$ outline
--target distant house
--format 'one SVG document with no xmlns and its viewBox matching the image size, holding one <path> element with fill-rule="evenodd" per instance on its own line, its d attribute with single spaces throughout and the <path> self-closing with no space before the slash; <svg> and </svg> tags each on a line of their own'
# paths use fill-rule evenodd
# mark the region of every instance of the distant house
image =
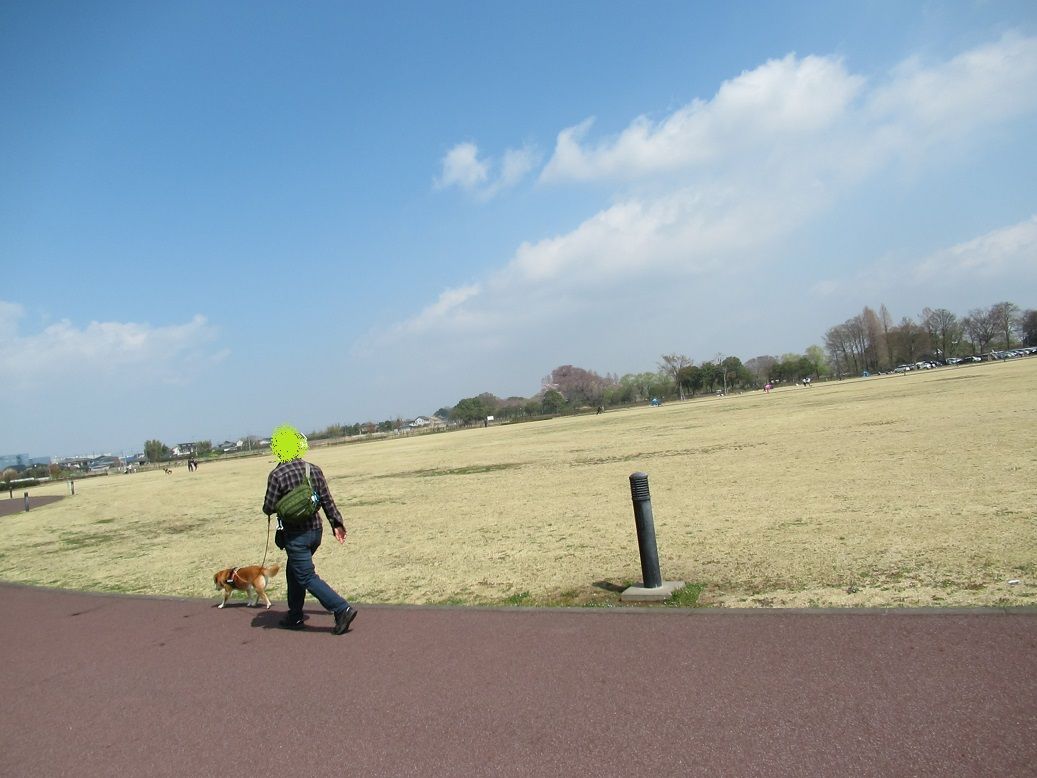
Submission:
<svg viewBox="0 0 1037 778">
<path fill-rule="evenodd" d="M 79 470 L 84 471 L 89 469 L 89 464 L 97 457 L 80 457 L 69 457 L 61 459 L 56 463 L 64 470 Z"/>
<path fill-rule="evenodd" d="M 442 419 L 437 416 L 426 417 L 420 416 L 409 422 L 407 426 L 412 429 L 438 429 L 445 428 L 446 424 Z"/>
<path fill-rule="evenodd" d="M 107 472 L 111 469 L 116 468 L 120 468 L 124 465 L 119 458 L 111 456 L 102 456 L 91 460 L 88 464 L 88 472 L 95 473 Z"/>
<path fill-rule="evenodd" d="M 225 441 L 219 444 L 217 448 L 224 453 L 239 451 L 244 447 L 244 440 L 239 440 L 235 442 L 229 441 Z"/>
<path fill-rule="evenodd" d="M 188 443 L 178 443 L 171 451 L 173 457 L 181 457 L 197 454 L 198 442 L 190 442 Z"/>
</svg>

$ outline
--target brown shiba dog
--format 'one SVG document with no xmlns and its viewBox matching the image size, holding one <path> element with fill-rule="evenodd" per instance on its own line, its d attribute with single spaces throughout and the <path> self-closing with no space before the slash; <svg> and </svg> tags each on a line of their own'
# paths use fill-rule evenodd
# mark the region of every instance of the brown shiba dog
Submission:
<svg viewBox="0 0 1037 778">
<path fill-rule="evenodd" d="M 217 588 L 223 590 L 223 601 L 218 607 L 222 609 L 235 590 L 247 591 L 248 595 L 247 607 L 256 606 L 261 597 L 267 609 L 271 608 L 271 602 L 266 593 L 266 588 L 269 583 L 269 579 L 276 575 L 280 568 L 278 564 L 273 564 L 263 567 L 255 565 L 221 570 L 214 575 L 214 582 Z"/>
</svg>

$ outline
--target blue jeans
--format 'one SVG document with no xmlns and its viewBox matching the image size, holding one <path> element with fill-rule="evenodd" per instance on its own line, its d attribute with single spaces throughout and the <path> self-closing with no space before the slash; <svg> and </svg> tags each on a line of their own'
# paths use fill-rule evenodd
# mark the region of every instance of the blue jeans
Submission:
<svg viewBox="0 0 1037 778">
<path fill-rule="evenodd" d="M 321 530 L 311 530 L 299 533 L 285 533 L 284 548 L 287 554 L 286 576 L 287 580 L 287 599 L 290 619 L 302 619 L 305 596 L 308 590 L 324 608 L 333 613 L 337 613 L 349 607 L 349 603 L 336 592 L 316 574 L 312 556 L 321 544 L 322 534 Z"/>
</svg>

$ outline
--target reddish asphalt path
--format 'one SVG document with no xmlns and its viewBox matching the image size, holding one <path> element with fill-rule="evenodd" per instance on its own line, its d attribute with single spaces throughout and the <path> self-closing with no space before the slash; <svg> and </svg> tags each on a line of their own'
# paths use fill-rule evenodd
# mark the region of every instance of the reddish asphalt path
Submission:
<svg viewBox="0 0 1037 778">
<path fill-rule="evenodd" d="M 24 512 L 24 495 L 20 494 L 12 498 L 6 495 L 0 498 L 0 516 L 6 516 Z M 29 496 L 30 512 L 37 508 L 63 499 L 63 496 Z"/>
<path fill-rule="evenodd" d="M 331 617 L 314 610 L 305 633 L 275 629 L 283 604 L 264 612 L 237 605 L 218 611 L 213 601 L 86 595 L 0 584 L 0 775 L 308 776 L 644 776 L 1031 776 L 1037 774 L 1037 612 L 898 613 L 485 610 L 361 606 L 352 630 L 342 637 L 330 635 Z"/>
</svg>

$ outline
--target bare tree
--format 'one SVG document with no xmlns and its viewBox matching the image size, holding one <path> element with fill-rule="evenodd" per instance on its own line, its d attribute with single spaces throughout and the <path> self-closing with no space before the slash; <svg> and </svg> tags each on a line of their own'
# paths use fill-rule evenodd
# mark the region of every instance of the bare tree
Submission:
<svg viewBox="0 0 1037 778">
<path fill-rule="evenodd" d="M 844 324 L 854 363 L 854 371 L 857 375 L 866 368 L 866 355 L 868 347 L 867 327 L 862 315 L 857 315 L 847 320 Z"/>
<path fill-rule="evenodd" d="M 1027 310 L 1020 317 L 1024 346 L 1037 346 L 1037 310 Z"/>
<path fill-rule="evenodd" d="M 824 338 L 825 348 L 829 355 L 830 360 L 837 375 L 841 377 L 845 373 L 857 373 L 856 359 L 850 341 L 846 323 L 831 327 L 826 332 Z"/>
<path fill-rule="evenodd" d="M 914 362 L 929 348 L 927 331 L 908 317 L 903 317 L 899 325 L 891 331 L 890 336 L 893 340 L 895 360 L 909 364 Z"/>
<path fill-rule="evenodd" d="M 660 371 L 664 372 L 673 379 L 678 391 L 680 400 L 685 400 L 683 385 L 680 379 L 680 373 L 684 368 L 692 366 L 693 362 L 690 358 L 682 354 L 668 354 L 660 356 L 662 361 L 659 365 Z"/>
<path fill-rule="evenodd" d="M 767 383 L 771 377 L 771 372 L 774 366 L 779 361 L 775 357 L 768 355 L 762 355 L 750 359 L 745 363 L 745 367 L 757 380 L 761 384 Z"/>
<path fill-rule="evenodd" d="M 879 315 L 883 332 L 883 336 L 886 347 L 887 366 L 892 369 L 895 365 L 892 342 L 890 336 L 891 331 L 894 325 L 893 320 L 886 306 L 881 304 Z"/>
<path fill-rule="evenodd" d="M 972 345 L 974 353 L 979 354 L 986 352 L 996 333 L 996 327 L 988 310 L 974 309 L 963 319 L 963 328 Z"/>
<path fill-rule="evenodd" d="M 989 313 L 990 323 L 996 330 L 998 334 L 1004 334 L 1004 349 L 1011 348 L 1012 334 L 1017 328 L 1019 308 L 1013 303 L 1005 301 L 991 306 Z"/>
<path fill-rule="evenodd" d="M 864 329 L 866 345 L 864 352 L 864 368 L 878 372 L 881 354 L 884 349 L 884 337 L 883 328 L 879 317 L 871 308 L 866 306 L 862 311 L 861 320 Z"/>
<path fill-rule="evenodd" d="M 948 357 L 956 356 L 957 347 L 961 337 L 961 326 L 955 314 L 944 308 L 934 309 L 925 308 L 922 313 L 923 325 L 929 334 L 931 344 L 938 350 L 940 359 L 945 361 Z"/>
</svg>

